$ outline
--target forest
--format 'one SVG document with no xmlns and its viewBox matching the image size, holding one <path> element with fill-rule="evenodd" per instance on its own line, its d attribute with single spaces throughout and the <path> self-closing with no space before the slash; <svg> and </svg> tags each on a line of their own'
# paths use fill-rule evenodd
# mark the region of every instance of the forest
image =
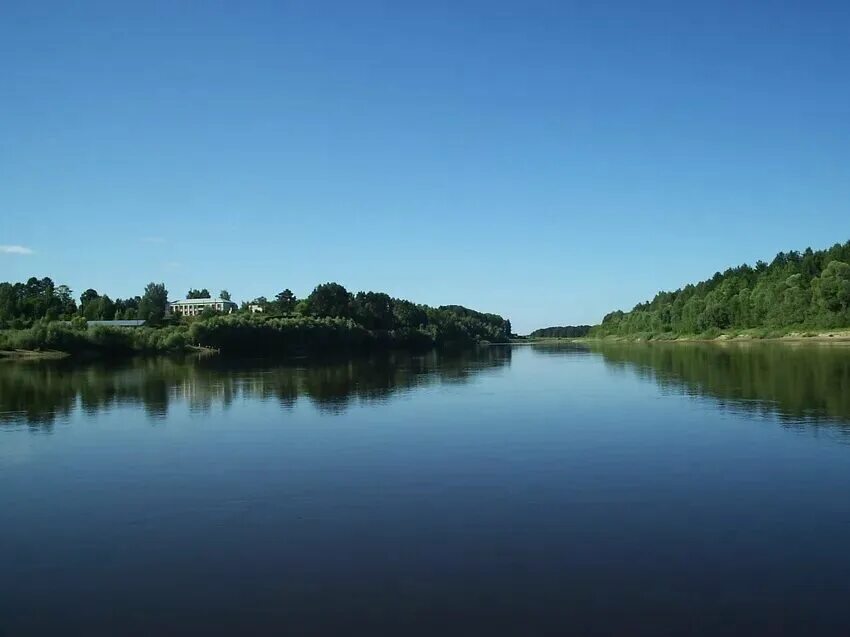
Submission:
<svg viewBox="0 0 850 637">
<path fill-rule="evenodd" d="M 191 318 L 168 314 L 168 291 L 163 283 L 149 283 L 141 296 L 115 300 L 90 288 L 82 293 L 78 303 L 67 286 L 57 285 L 49 278 L 33 278 L 24 283 L 0 283 L 0 350 L 54 350 L 72 353 L 121 353 L 179 351 L 190 345 L 198 345 L 236 354 L 278 353 L 295 355 L 322 352 L 345 352 L 383 348 L 426 349 L 434 347 L 461 347 L 484 342 L 507 342 L 511 334 L 511 322 L 498 315 L 478 312 L 458 305 L 431 307 L 377 292 L 360 292 L 353 294 L 337 283 L 319 284 L 306 298 L 298 300 L 288 288 L 271 300 L 258 299 L 231 313 L 220 313 L 210 310 Z M 89 326 L 88 320 L 143 319 L 148 322 L 144 328 Z M 208 298 L 209 291 L 191 289 L 188 295 L 192 298 Z M 229 299 L 230 295 L 223 290 L 219 296 Z"/>
<path fill-rule="evenodd" d="M 592 328 L 590 325 L 579 325 L 577 326 L 554 326 L 535 330 L 528 335 L 532 338 L 579 338 L 587 336 Z"/>
<path fill-rule="evenodd" d="M 758 261 L 753 267 L 746 264 L 719 272 L 709 279 L 672 291 L 660 292 L 650 301 L 638 304 L 630 311 L 614 311 L 605 316 L 601 324 L 593 328 L 591 336 L 629 336 L 651 338 L 694 335 L 709 338 L 725 333 L 751 330 L 757 335 L 772 335 L 795 330 L 835 329 L 850 326 L 850 241 L 824 250 L 813 250 L 781 252 L 769 263 Z"/>
</svg>

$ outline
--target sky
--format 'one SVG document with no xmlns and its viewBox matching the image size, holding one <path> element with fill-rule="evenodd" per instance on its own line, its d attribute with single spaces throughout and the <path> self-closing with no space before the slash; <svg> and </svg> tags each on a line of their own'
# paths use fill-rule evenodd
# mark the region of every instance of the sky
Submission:
<svg viewBox="0 0 850 637">
<path fill-rule="evenodd" d="M 537 2 L 533 1 L 325 2 L 6 2 L 0 4 L 0 281 L 48 276 L 80 293 L 90 286 L 115 298 L 140 294 L 148 281 L 164 281 L 174 299 L 193 287 L 229 290 L 237 301 L 290 289 L 303 297 L 319 282 L 338 281 L 352 291 L 375 290 L 433 305 L 460 304 L 509 317 L 520 334 L 542 326 L 599 322 L 604 314 L 744 262 L 770 259 L 780 250 L 827 247 L 850 237 L 850 2 Z"/>
</svg>

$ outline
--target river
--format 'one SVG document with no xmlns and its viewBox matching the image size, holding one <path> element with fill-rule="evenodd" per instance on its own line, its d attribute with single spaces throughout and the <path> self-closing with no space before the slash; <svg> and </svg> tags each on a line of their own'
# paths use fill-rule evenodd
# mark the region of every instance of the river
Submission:
<svg viewBox="0 0 850 637">
<path fill-rule="evenodd" d="M 492 347 L 461 354 L 399 355 L 312 363 L 158 358 L 84 365 L 61 361 L 0 363 L 0 635 L 309 634 L 598 634 L 602 635 L 845 634 L 850 583 L 850 347 L 759 343 L 750 345 L 686 344 Z"/>
</svg>

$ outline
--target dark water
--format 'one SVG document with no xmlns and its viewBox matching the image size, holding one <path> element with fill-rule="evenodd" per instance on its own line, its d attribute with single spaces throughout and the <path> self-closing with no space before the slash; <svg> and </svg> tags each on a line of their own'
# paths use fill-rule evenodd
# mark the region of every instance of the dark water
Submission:
<svg viewBox="0 0 850 637">
<path fill-rule="evenodd" d="M 679 345 L 485 349 L 461 356 L 396 357 L 309 365 L 146 360 L 118 366 L 17 363 L 0 364 L 0 635 L 329 634 L 850 635 L 850 348 L 756 344 L 751 346 Z"/>
</svg>

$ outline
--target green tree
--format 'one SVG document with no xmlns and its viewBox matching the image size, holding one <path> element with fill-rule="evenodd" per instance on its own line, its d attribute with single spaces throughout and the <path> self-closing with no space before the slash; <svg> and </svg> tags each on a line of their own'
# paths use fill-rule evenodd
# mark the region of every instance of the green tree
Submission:
<svg viewBox="0 0 850 637">
<path fill-rule="evenodd" d="M 65 285 L 61 285 L 56 288 L 55 296 L 60 307 L 61 314 L 65 319 L 69 319 L 77 312 L 77 305 L 73 298 L 73 294 L 69 287 Z"/>
<path fill-rule="evenodd" d="M 115 316 L 115 305 L 107 294 L 89 300 L 82 306 L 81 311 L 82 316 L 87 320 L 112 320 Z"/>
<path fill-rule="evenodd" d="M 816 301 L 822 309 L 835 314 L 845 313 L 850 305 L 850 264 L 839 261 L 832 261 L 826 267 L 820 277 L 813 281 L 813 285 Z"/>
<path fill-rule="evenodd" d="M 394 303 L 390 296 L 384 293 L 368 292 L 358 292 L 354 298 L 353 305 L 353 316 L 358 323 L 371 330 L 391 330 L 394 325 Z"/>
<path fill-rule="evenodd" d="M 224 300 L 229 301 L 231 300 L 231 296 L 228 290 L 221 290 L 219 297 L 220 298 Z"/>
<path fill-rule="evenodd" d="M 88 320 L 93 320 L 98 319 L 100 294 L 95 290 L 90 288 L 81 294 L 79 310 L 80 314 Z"/>
<path fill-rule="evenodd" d="M 427 313 L 423 307 L 409 301 L 400 299 L 395 299 L 393 305 L 394 323 L 396 327 L 407 329 L 417 329 L 428 324 L 428 317 Z"/>
<path fill-rule="evenodd" d="M 164 283 L 152 283 L 147 285 L 139 303 L 138 318 L 146 321 L 153 325 L 157 325 L 161 323 L 164 318 L 168 302 L 168 294 Z"/>
<path fill-rule="evenodd" d="M 292 291 L 287 288 L 275 296 L 275 310 L 283 314 L 288 314 L 294 312 L 298 300 Z"/>
<path fill-rule="evenodd" d="M 124 299 L 117 298 L 115 301 L 115 319 L 133 320 L 138 318 L 138 310 L 141 299 L 142 298 L 137 296 L 132 298 Z"/>
<path fill-rule="evenodd" d="M 341 285 L 334 282 L 330 282 L 324 284 L 318 285 L 307 298 L 307 304 L 310 314 L 320 317 L 336 317 L 347 318 L 351 317 L 352 295 Z"/>
<path fill-rule="evenodd" d="M 810 289 L 806 287 L 802 272 L 790 276 L 786 279 L 782 293 L 782 301 L 780 309 L 778 324 L 785 325 L 802 324 L 806 319 L 806 315 L 811 303 L 811 296 Z"/>
<path fill-rule="evenodd" d="M 81 307 L 83 307 L 90 302 L 99 298 L 99 293 L 95 290 L 90 288 L 81 294 L 80 299 L 80 303 Z"/>
</svg>

